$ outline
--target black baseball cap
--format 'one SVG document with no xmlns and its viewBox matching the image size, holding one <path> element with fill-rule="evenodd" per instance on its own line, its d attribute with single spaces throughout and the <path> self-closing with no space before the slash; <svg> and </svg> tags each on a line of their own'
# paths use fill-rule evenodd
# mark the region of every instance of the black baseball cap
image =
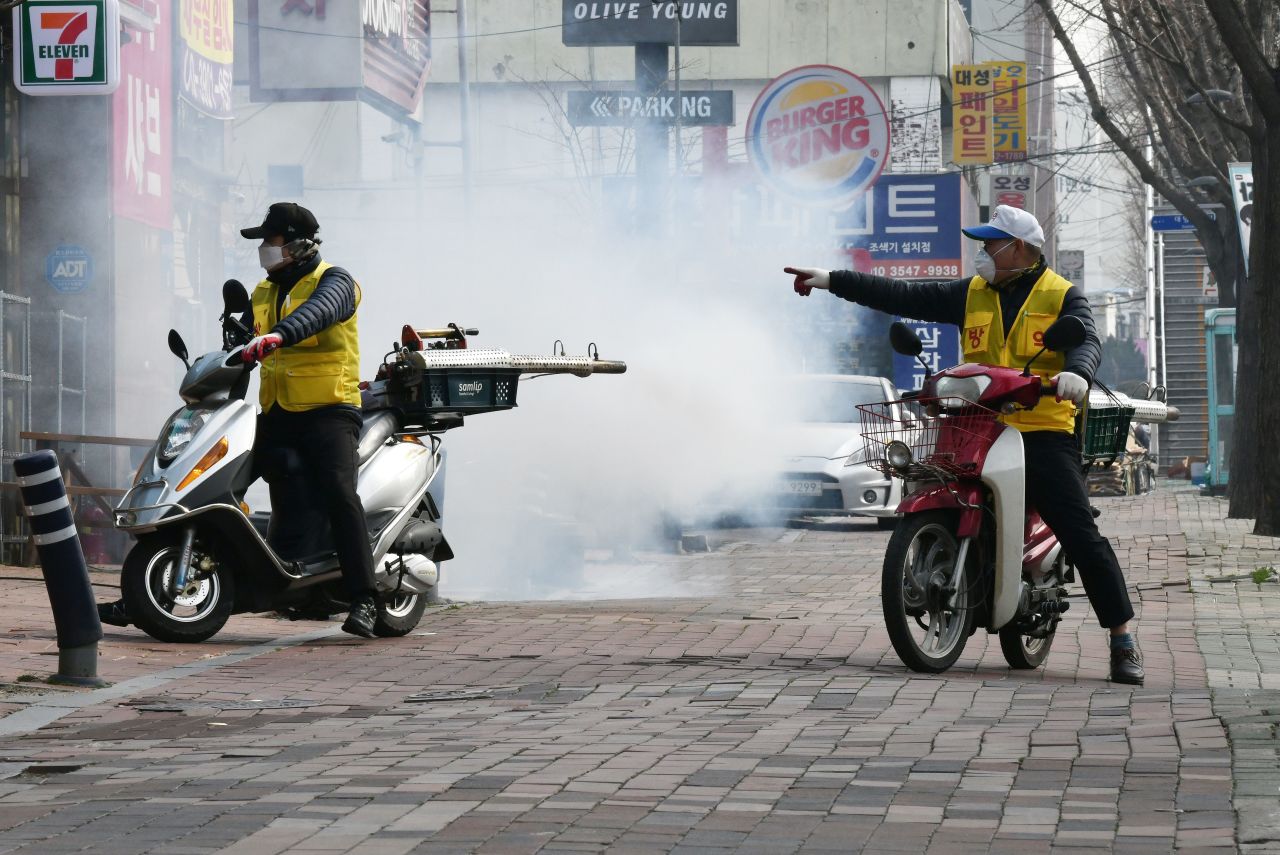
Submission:
<svg viewBox="0 0 1280 855">
<path fill-rule="evenodd" d="M 291 202 L 279 202 L 271 205 L 265 218 L 260 226 L 242 229 L 241 234 L 244 238 L 255 239 L 277 236 L 282 236 L 288 241 L 303 237 L 312 239 L 320 227 L 314 215 L 306 208 Z"/>
</svg>

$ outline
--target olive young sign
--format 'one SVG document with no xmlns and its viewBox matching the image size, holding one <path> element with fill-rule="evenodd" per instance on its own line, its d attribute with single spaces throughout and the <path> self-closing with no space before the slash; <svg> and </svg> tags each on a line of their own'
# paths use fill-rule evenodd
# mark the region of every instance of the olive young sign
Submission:
<svg viewBox="0 0 1280 855">
<path fill-rule="evenodd" d="M 117 0 L 85 0 L 81 2 L 52 2 L 48 0 L 29 0 L 13 10 L 13 27 L 16 49 L 13 66 L 15 86 L 23 93 L 33 95 L 66 95 L 107 94 L 114 91 L 119 81 L 119 12 Z"/>
<path fill-rule="evenodd" d="M 790 70 L 772 81 L 758 97 L 746 125 L 746 140 L 749 156 L 758 173 L 774 190 L 800 203 L 842 209 L 876 183 L 888 157 L 890 133 L 887 112 L 875 91 L 857 75 L 833 66 L 813 65 Z"/>
<path fill-rule="evenodd" d="M 643 43 L 675 44 L 679 22 L 680 44 L 688 46 L 735 46 L 739 44 L 738 23 L 738 0 L 684 0 L 656 3 L 651 0 L 635 0 L 584 2 L 580 0 L 563 0 L 563 44 L 570 46 L 632 45 Z"/>
</svg>

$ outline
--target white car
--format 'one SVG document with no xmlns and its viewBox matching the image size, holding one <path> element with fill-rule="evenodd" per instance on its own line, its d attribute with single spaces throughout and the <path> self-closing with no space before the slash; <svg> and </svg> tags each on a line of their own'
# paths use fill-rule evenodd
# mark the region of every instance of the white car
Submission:
<svg viewBox="0 0 1280 855">
<path fill-rule="evenodd" d="M 882 528 L 890 529 L 898 522 L 896 509 L 902 498 L 902 480 L 889 478 L 861 462 L 848 466 L 849 460 L 860 461 L 864 446 L 858 405 L 898 400 L 900 396 L 889 380 L 876 376 L 823 374 L 797 376 L 796 382 L 800 421 L 793 426 L 786 441 L 778 508 L 817 516 L 852 515 L 875 517 Z"/>
</svg>

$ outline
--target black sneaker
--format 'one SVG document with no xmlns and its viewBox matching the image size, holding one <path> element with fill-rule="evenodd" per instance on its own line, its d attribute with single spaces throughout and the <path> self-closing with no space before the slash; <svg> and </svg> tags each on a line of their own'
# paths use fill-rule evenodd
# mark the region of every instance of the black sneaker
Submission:
<svg viewBox="0 0 1280 855">
<path fill-rule="evenodd" d="M 1144 682 L 1145 672 L 1142 666 L 1142 655 L 1136 646 L 1132 648 L 1111 649 L 1110 679 L 1113 682 L 1141 686 Z"/>
<path fill-rule="evenodd" d="M 97 605 L 98 615 L 101 623 L 121 627 L 127 627 L 131 623 L 126 612 L 123 599 L 108 603 L 101 603 Z"/>
<path fill-rule="evenodd" d="M 350 634 L 370 638 L 375 638 L 374 628 L 376 617 L 376 606 L 372 597 L 362 597 L 353 603 L 347 617 L 342 626 L 342 630 Z"/>
</svg>

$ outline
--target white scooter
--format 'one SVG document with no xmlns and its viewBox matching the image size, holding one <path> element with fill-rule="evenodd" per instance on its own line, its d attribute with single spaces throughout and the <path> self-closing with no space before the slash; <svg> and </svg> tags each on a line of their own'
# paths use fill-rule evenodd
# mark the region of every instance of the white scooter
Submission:
<svg viewBox="0 0 1280 855">
<path fill-rule="evenodd" d="M 120 586 L 129 620 L 157 640 L 198 643 L 216 634 L 234 612 L 290 611 L 301 616 L 321 617 L 347 610 L 340 571 L 327 527 L 321 526 L 299 556 L 282 557 L 271 546 L 270 513 L 253 513 L 242 500 L 258 473 L 253 454 L 257 409 L 245 400 L 254 364 L 243 361 L 242 350 L 251 338 L 248 294 L 234 279 L 224 286 L 223 347 L 191 362 L 179 333 L 169 331 L 169 348 L 188 368 L 178 390 L 185 404 L 169 418 L 115 513 L 115 525 L 138 539 L 125 558 Z M 441 528 L 445 461 L 442 433 L 462 425 L 465 415 L 514 408 L 518 376 L 528 373 L 623 373 L 626 364 L 584 357 L 518 358 L 501 351 L 467 350 L 467 336 L 478 333 L 452 325 L 446 329 L 417 331 L 406 325 L 401 341 L 384 361 L 377 380 L 365 386 L 364 424 L 359 439 L 357 489 L 366 514 L 379 596 L 374 633 L 385 638 L 410 633 L 438 591 L 440 563 L 454 556 Z M 275 477 L 305 477 L 286 463 Z"/>
</svg>

